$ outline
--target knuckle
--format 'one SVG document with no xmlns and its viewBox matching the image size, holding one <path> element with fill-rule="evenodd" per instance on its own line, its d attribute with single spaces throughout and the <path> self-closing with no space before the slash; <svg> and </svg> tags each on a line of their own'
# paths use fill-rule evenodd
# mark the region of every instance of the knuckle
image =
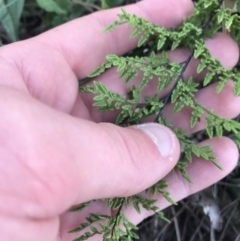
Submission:
<svg viewBox="0 0 240 241">
<path fill-rule="evenodd" d="M 144 164 L 143 158 L 145 155 L 144 156 L 142 145 L 139 144 L 141 143 L 135 140 L 137 139 L 130 137 L 129 133 L 123 132 L 119 132 L 119 136 L 121 140 L 121 144 L 122 148 L 119 150 L 123 151 L 122 150 L 124 151 L 124 155 L 122 155 L 123 161 L 127 160 L 130 164 L 131 163 L 134 168 L 135 169 L 140 170 L 143 168 Z"/>
<path fill-rule="evenodd" d="M 190 187 L 191 183 L 190 183 L 184 178 L 183 177 L 181 173 L 179 172 L 181 171 L 176 170 L 177 183 L 179 183 L 181 187 L 180 190 L 181 188 L 181 193 L 182 197 L 180 198 L 184 198 L 192 194 L 191 192 L 191 188 Z"/>
<path fill-rule="evenodd" d="M 194 9 L 194 5 L 192 1 L 190 0 L 173 0 L 176 6 L 177 5 L 178 5 L 176 9 L 180 12 L 178 12 L 179 14 L 177 15 L 181 18 L 178 19 L 185 19 L 190 16 L 189 15 L 193 13 Z"/>
</svg>

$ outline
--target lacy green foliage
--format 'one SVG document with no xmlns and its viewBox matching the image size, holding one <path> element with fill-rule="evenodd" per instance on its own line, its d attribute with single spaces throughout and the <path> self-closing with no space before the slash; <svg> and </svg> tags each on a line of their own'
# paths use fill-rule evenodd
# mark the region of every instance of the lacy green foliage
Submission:
<svg viewBox="0 0 240 241">
<path fill-rule="evenodd" d="M 80 226 L 70 231 L 70 233 L 79 232 L 84 230 L 88 228 L 89 230 L 82 235 L 73 241 L 81 241 L 86 240 L 91 237 L 95 235 L 103 235 L 103 240 L 110 241 L 119 239 L 128 241 L 131 240 L 138 239 L 137 234 L 133 231 L 138 229 L 134 224 L 129 221 L 121 210 L 123 206 L 128 209 L 130 205 L 134 207 L 138 213 L 141 213 L 141 209 L 143 208 L 149 211 L 151 211 L 158 216 L 168 222 L 170 221 L 165 218 L 163 214 L 155 204 L 157 200 L 153 200 L 136 195 L 124 198 L 110 198 L 107 200 L 101 200 L 106 201 L 108 206 L 110 210 L 114 211 L 118 210 L 116 216 L 112 216 L 91 214 L 86 220 L 87 222 L 79 224 Z M 164 190 L 167 186 L 163 180 L 147 190 L 147 193 L 155 194 L 158 192 L 162 193 L 164 197 L 166 197 L 172 204 L 176 204 L 170 197 L 168 192 Z M 75 207 L 70 211 L 80 211 L 89 206 L 92 202 L 86 202 Z"/>
<path fill-rule="evenodd" d="M 195 128 L 200 120 L 205 120 L 206 134 L 210 139 L 216 136 L 220 138 L 224 135 L 232 134 L 239 148 L 240 146 L 240 125 L 237 121 L 225 119 L 216 115 L 213 110 L 207 109 L 196 101 L 194 97 L 198 90 L 218 81 L 216 93 L 221 92 L 230 78 L 234 83 L 234 96 L 240 96 L 240 74 L 237 68 L 230 70 L 223 67 L 220 62 L 213 58 L 204 44 L 204 40 L 212 36 L 219 31 L 226 31 L 236 42 L 240 44 L 240 18 L 238 14 L 233 14 L 230 9 L 221 9 L 222 1 L 214 0 L 199 0 L 195 5 L 195 11 L 179 28 L 169 30 L 155 25 L 142 18 L 129 14 L 124 10 L 118 15 L 119 19 L 109 26 L 105 31 L 111 31 L 123 24 L 128 24 L 133 30 L 129 38 L 139 37 L 138 48 L 148 49 L 151 43 L 152 52 L 147 56 L 128 56 L 122 57 L 115 55 L 108 55 L 105 62 L 91 74 L 89 78 L 95 78 L 111 68 L 115 68 L 121 80 L 130 87 L 127 96 L 122 96 L 109 90 L 103 83 L 94 80 L 92 84 L 79 88 L 84 93 L 93 94 L 94 105 L 100 111 L 111 111 L 118 110 L 119 113 L 115 123 L 121 126 L 126 126 L 141 123 L 145 117 L 154 116 L 156 122 L 172 128 L 179 140 L 182 151 L 179 161 L 173 171 L 179 171 L 187 181 L 192 182 L 191 178 L 187 173 L 187 166 L 197 157 L 209 161 L 221 169 L 210 146 L 199 146 L 182 130 L 174 128 L 170 122 L 162 116 L 162 112 L 166 105 L 170 103 L 174 106 L 173 114 L 181 111 L 185 108 L 191 109 L 191 115 L 189 128 Z M 157 205 L 154 196 L 160 194 L 172 204 L 176 204 L 171 198 L 167 188 L 167 182 L 161 180 L 145 191 L 145 196 L 136 195 L 123 198 L 111 198 L 104 200 L 115 215 L 108 216 L 92 214 L 85 220 L 88 221 L 70 232 L 78 232 L 87 229 L 85 233 L 75 240 L 86 240 L 94 235 L 101 234 L 104 241 L 126 240 L 130 241 L 138 238 L 134 231 L 138 228 L 128 220 L 124 214 L 123 208 L 134 207 L 139 214 L 143 208 L 167 221 Z M 206 71 L 202 84 L 194 82 L 192 77 L 185 81 L 183 75 L 192 58 L 200 59 L 197 69 L 197 74 Z M 191 53 L 186 60 L 181 63 L 171 63 L 167 56 L 166 51 L 175 49 L 178 47 L 184 47 L 190 49 Z M 155 92 L 151 96 L 143 94 L 143 90 L 151 84 L 156 85 Z M 95 200 L 74 207 L 72 211 L 80 211 L 90 206 Z M 169 92 L 164 97 L 159 98 L 161 91 L 168 88 Z M 140 81 L 132 81 L 138 77 Z M 236 5 L 240 7 L 240 0 Z"/>
</svg>

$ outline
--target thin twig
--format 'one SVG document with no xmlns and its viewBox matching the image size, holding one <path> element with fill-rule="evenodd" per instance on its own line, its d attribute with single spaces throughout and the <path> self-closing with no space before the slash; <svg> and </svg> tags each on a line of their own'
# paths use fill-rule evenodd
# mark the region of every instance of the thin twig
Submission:
<svg viewBox="0 0 240 241">
<path fill-rule="evenodd" d="M 235 235 L 238 235 L 239 233 L 239 228 L 236 228 L 235 225 L 232 225 L 231 227 L 235 233 Z"/>
<path fill-rule="evenodd" d="M 205 216 L 203 216 L 198 226 L 197 227 L 197 228 L 191 237 L 192 238 L 188 241 L 194 241 L 195 238 L 198 232 L 202 226 Z"/>
<path fill-rule="evenodd" d="M 238 202 L 236 202 L 231 212 L 226 224 L 222 233 L 220 237 L 219 241 L 223 241 L 223 239 L 225 235 L 229 225 L 233 216 L 235 212 L 235 210 L 238 204 Z"/>
<path fill-rule="evenodd" d="M 240 234 L 236 237 L 235 241 L 240 241 Z"/>
<path fill-rule="evenodd" d="M 211 223 L 210 236 L 210 240 L 212 241 L 216 241 L 215 238 L 215 234 L 214 229 L 212 224 Z"/>
<path fill-rule="evenodd" d="M 122 209 L 124 202 L 124 198 L 122 198 L 120 207 L 119 208 L 115 216 L 115 221 L 112 229 L 111 236 L 111 240 L 113 238 L 114 232 L 117 222 L 117 218 L 119 215 Z"/>
<path fill-rule="evenodd" d="M 185 236 L 187 232 L 188 234 L 187 228 L 188 230 L 187 226 L 188 224 L 188 220 L 191 218 L 188 216 L 184 219 L 184 222 L 182 230 L 182 238 L 181 236 L 182 240 L 185 240 Z"/>
<path fill-rule="evenodd" d="M 238 198 L 236 199 L 224 207 L 220 212 L 222 217 L 226 216 L 224 215 L 226 214 L 224 214 L 229 207 L 236 204 L 236 203 L 240 201 L 240 198 Z"/>
<path fill-rule="evenodd" d="M 170 97 L 171 97 L 172 93 L 176 87 L 178 83 L 183 77 L 183 75 L 186 69 L 192 58 L 194 53 L 191 53 L 185 62 L 182 69 L 180 74 L 177 79 L 167 96 L 164 98 L 163 102 L 163 106 L 160 110 L 154 121 L 155 122 L 157 122 L 159 118 L 162 114 L 162 112 L 164 108 L 168 102 Z M 162 99 L 159 100 L 162 101 Z"/>
<path fill-rule="evenodd" d="M 218 184 L 231 187 L 240 187 L 240 184 L 233 184 L 225 182 L 220 182 L 222 181 L 218 182 Z"/>
<path fill-rule="evenodd" d="M 174 220 L 173 218 L 176 233 L 177 241 L 181 241 L 181 237 L 180 232 L 178 221 L 177 219 L 175 210 L 173 206 L 171 206 L 171 210 L 173 215 L 174 215 Z"/>
<path fill-rule="evenodd" d="M 176 87 L 178 83 L 182 78 L 183 80 L 183 75 L 191 60 L 194 54 L 194 52 L 192 51 L 188 58 L 183 62 L 184 64 L 180 74 L 177 79 L 174 85 L 167 96 L 167 97 L 164 98 L 163 103 L 164 104 L 162 108 L 160 110 L 154 121 L 154 122 L 158 122 L 158 120 L 162 114 L 162 112 L 168 102 L 170 97 L 171 97 L 172 93 Z M 214 16 L 215 15 L 211 15 L 202 27 L 202 32 L 200 36 L 199 37 L 201 38 L 209 25 L 211 21 Z M 224 0 L 221 0 L 217 9 L 222 5 L 222 1 Z M 163 100 L 158 100 L 161 101 Z"/>
<path fill-rule="evenodd" d="M 172 220 L 177 217 L 184 211 L 185 207 L 182 207 L 175 215 L 175 217 L 172 217 L 174 218 L 170 219 L 170 223 L 166 223 L 166 224 L 156 236 L 151 240 L 156 241 L 159 239 L 159 238 L 167 229 L 171 224 L 172 221 L 174 221 Z"/>
<path fill-rule="evenodd" d="M 149 220 L 146 221 L 145 219 L 144 222 L 140 223 L 138 227 L 140 228 L 138 229 L 144 229 L 142 228 L 147 227 L 145 226 L 149 224 L 154 220 L 152 219 L 156 219 L 154 218 L 158 216 L 157 215 L 153 215 L 150 219 L 149 217 Z"/>
<path fill-rule="evenodd" d="M 161 230 L 153 239 L 153 241 L 158 241 L 159 237 L 164 233 L 165 233 L 165 232 L 167 229 L 171 224 L 172 223 L 166 223 L 166 224 Z"/>
<path fill-rule="evenodd" d="M 87 83 L 92 79 L 88 77 L 85 78 L 78 81 L 79 83 L 79 87 L 81 87 Z"/>
<path fill-rule="evenodd" d="M 203 237 L 201 232 L 201 228 L 198 233 L 198 235 L 200 239 L 199 241 L 203 241 Z"/>
<path fill-rule="evenodd" d="M 189 206 L 187 205 L 182 201 L 181 202 L 184 206 L 195 219 L 198 219 L 197 215 L 193 212 L 191 208 L 187 207 Z M 208 232 L 210 232 L 210 228 L 206 225 L 204 223 L 200 223 L 200 226 L 201 224 L 203 228 Z"/>
<path fill-rule="evenodd" d="M 91 8 L 92 8 L 99 11 L 100 9 L 101 11 L 101 7 L 99 7 L 99 6 L 89 2 L 84 2 L 80 0 L 72 0 L 73 2 L 73 3 L 81 5 L 87 8 L 89 9 L 87 10 L 92 11 L 92 10 L 88 8 Z"/>
</svg>

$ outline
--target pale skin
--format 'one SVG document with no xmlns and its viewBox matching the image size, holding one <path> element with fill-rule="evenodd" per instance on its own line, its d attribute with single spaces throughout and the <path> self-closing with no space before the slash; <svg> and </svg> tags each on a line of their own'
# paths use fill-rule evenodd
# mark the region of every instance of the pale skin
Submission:
<svg viewBox="0 0 240 241">
<path fill-rule="evenodd" d="M 92 106 L 92 102 L 88 95 L 81 94 L 78 90 L 78 79 L 84 78 L 104 61 L 106 54 L 122 55 L 136 46 L 137 39 L 128 40 L 130 30 L 124 25 L 111 33 L 105 34 L 101 31 L 114 21 L 121 9 L 116 9 L 97 13 L 75 20 L 34 38 L 0 48 L 0 109 L 1 113 L 0 130 L 0 230 L 2 240 L 35 241 L 69 241 L 79 236 L 79 234 L 67 234 L 69 230 L 78 226 L 89 213 L 111 214 L 104 202 L 97 202 L 82 213 L 68 213 L 69 207 L 93 199 L 137 194 L 164 177 L 168 182 L 172 198 L 177 201 L 210 185 L 224 177 L 235 167 L 238 157 L 237 146 L 228 138 L 206 140 L 202 145 L 211 145 L 223 171 L 221 171 L 209 162 L 196 158 L 189 167 L 188 172 L 195 183 L 189 184 L 176 172 L 169 173 L 176 163 L 180 153 L 179 143 L 174 135 L 172 141 L 174 145 L 170 158 L 162 155 L 152 140 L 141 130 L 134 128 L 122 128 L 106 122 L 113 122 L 118 113 L 98 113 Z M 194 11 L 191 0 L 146 0 L 124 8 L 129 12 L 141 16 L 154 23 L 166 27 L 176 27 Z M 240 99 L 233 96 L 233 84 L 230 80 L 225 88 L 218 96 L 215 92 L 216 85 L 210 85 L 196 94 L 197 101 L 206 107 L 214 110 L 216 114 L 226 118 L 233 118 L 239 114 Z M 238 45 L 228 36 L 223 34 L 217 34 L 213 39 L 207 40 L 206 44 L 212 55 L 228 68 L 233 68 L 237 62 L 239 55 Z M 181 128 L 189 134 L 204 128 L 204 121 L 200 122 L 192 131 L 189 127 L 190 112 L 186 109 L 177 115 L 172 115 L 172 106 L 168 105 L 163 114 L 170 119 L 176 127 Z M 122 94 L 127 93 L 127 87 L 119 80 L 115 71 L 110 71 L 98 79 L 112 90 Z M 128 218 L 136 224 L 151 214 L 143 210 L 140 216 L 131 208 L 125 211 Z M 182 61 L 189 55 L 187 50 L 180 49 L 168 54 L 171 61 Z M 197 82 L 203 76 L 195 75 L 197 60 L 193 60 L 183 77 L 187 78 L 192 75 Z M 158 204 L 162 209 L 170 205 L 165 199 L 159 196 Z M 88 239 L 92 241 L 101 239 L 100 237 Z M 153 92 L 154 86 L 146 91 Z M 166 94 L 167 90 L 161 94 Z"/>
</svg>

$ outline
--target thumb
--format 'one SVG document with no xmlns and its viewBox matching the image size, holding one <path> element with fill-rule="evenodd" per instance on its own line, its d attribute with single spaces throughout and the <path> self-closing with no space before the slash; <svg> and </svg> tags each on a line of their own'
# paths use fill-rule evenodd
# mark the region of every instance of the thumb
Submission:
<svg viewBox="0 0 240 241">
<path fill-rule="evenodd" d="M 8 90 L 0 92 L 4 96 L 9 97 L 8 105 L 0 105 L 3 113 L 7 113 L 2 120 L 0 127 L 6 137 L 3 148 L 6 161 L 0 164 L 5 171 L 6 182 L 1 183 L 6 190 L 5 183 L 9 185 L 8 190 L 21 196 L 21 202 L 16 198 L 16 206 L 21 205 L 19 212 L 25 215 L 40 217 L 47 214 L 50 216 L 60 214 L 72 205 L 99 198 L 127 196 L 140 192 L 152 185 L 165 176 L 177 162 L 180 153 L 179 142 L 171 130 L 159 124 L 151 123 L 125 128 L 107 123 L 96 124 L 90 121 L 79 119 L 53 109 L 43 104 L 29 96 L 23 95 L 18 92 Z M 21 179 L 21 189 L 12 183 L 17 183 Z M 14 175 L 11 170 L 15 170 Z"/>
<path fill-rule="evenodd" d="M 82 120 L 78 121 L 79 127 L 73 132 L 75 136 L 69 139 L 69 143 L 72 143 L 74 137 L 76 150 L 70 151 L 76 154 L 74 159 L 68 161 L 69 165 L 71 164 L 75 174 L 71 176 L 72 182 L 66 191 L 70 197 L 71 195 L 73 200 L 77 200 L 69 206 L 94 199 L 113 197 L 129 196 L 140 192 L 154 184 L 168 174 L 175 165 L 178 160 L 180 153 L 180 148 L 178 140 L 172 131 L 166 127 L 155 123 L 151 123 L 125 128 L 107 123 L 98 124 L 88 121 Z"/>
<path fill-rule="evenodd" d="M 180 150 L 178 140 L 172 131 L 165 126 L 155 123 L 150 123 L 138 125 L 126 128 L 121 127 L 111 124 L 103 123 L 101 124 L 93 124 L 96 128 L 96 132 L 89 132 L 90 143 L 92 143 L 90 149 L 92 153 L 90 160 L 94 163 L 91 167 L 88 162 L 84 167 L 85 171 L 93 173 L 86 186 L 91 198 L 96 198 L 128 196 L 138 193 L 151 186 L 165 176 L 174 166 L 179 158 Z M 90 156 L 88 147 L 85 150 L 85 156 Z"/>
</svg>

